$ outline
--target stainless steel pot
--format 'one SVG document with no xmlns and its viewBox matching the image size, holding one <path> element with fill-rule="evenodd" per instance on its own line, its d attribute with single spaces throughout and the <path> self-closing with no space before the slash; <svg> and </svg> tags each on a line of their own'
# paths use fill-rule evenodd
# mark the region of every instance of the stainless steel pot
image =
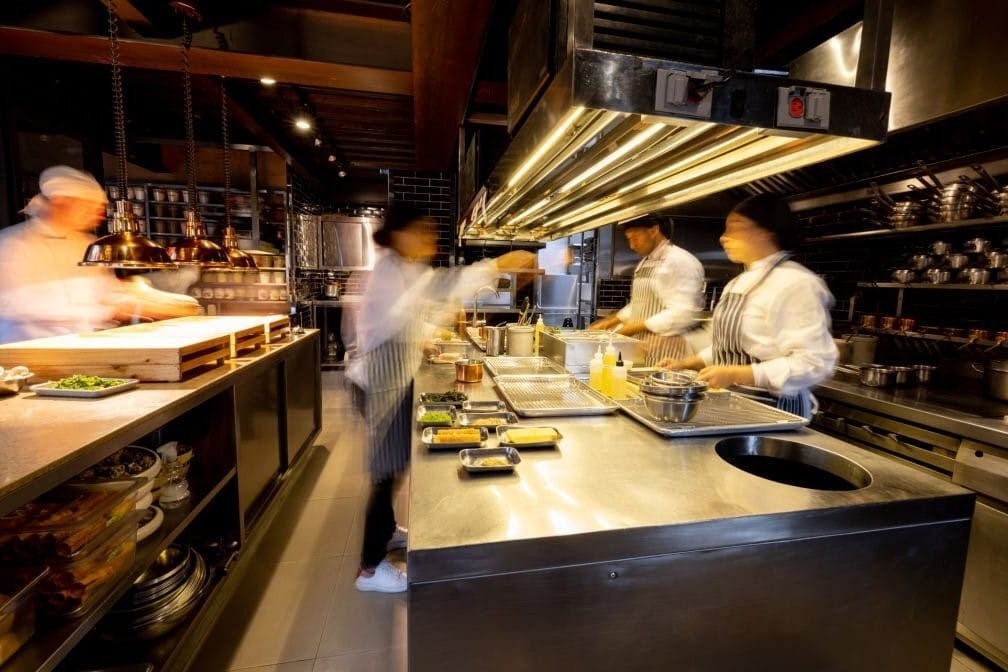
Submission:
<svg viewBox="0 0 1008 672">
<path fill-rule="evenodd" d="M 929 384 L 933 378 L 936 372 L 938 367 L 934 365 L 928 365 L 918 364 L 913 366 L 915 380 L 919 384 Z"/>
<path fill-rule="evenodd" d="M 990 273 L 989 269 L 983 268 L 970 268 L 960 271 L 960 278 L 969 284 L 976 285 L 985 284 L 990 281 Z"/>
<path fill-rule="evenodd" d="M 906 283 L 914 282 L 916 279 L 916 272 L 912 269 L 898 269 L 892 272 L 892 277 L 895 282 Z"/>
<path fill-rule="evenodd" d="M 993 397 L 1004 401 L 1008 401 L 1008 360 L 991 360 L 986 363 L 984 376 L 986 392 Z"/>
<path fill-rule="evenodd" d="M 941 256 L 948 254 L 951 250 L 951 246 L 948 242 L 942 241 L 934 241 L 931 245 L 931 249 L 932 253 L 936 255 Z"/>
<path fill-rule="evenodd" d="M 1000 269 L 1008 267 L 1008 253 L 1001 251 L 991 251 L 987 253 L 987 267 L 991 269 Z"/>
<path fill-rule="evenodd" d="M 499 326 L 490 326 L 486 327 L 487 336 L 486 339 L 486 356 L 500 356 L 506 354 L 506 345 L 507 325 L 501 325 Z"/>
<path fill-rule="evenodd" d="M 949 282 L 951 278 L 951 274 L 949 270 L 935 268 L 931 268 L 924 271 L 929 281 L 933 284 L 944 284 Z"/>
<path fill-rule="evenodd" d="M 868 386 L 877 387 L 887 386 L 893 384 L 895 375 L 891 368 L 887 366 L 874 364 L 863 365 L 859 369 L 859 379 L 861 383 Z"/>
<path fill-rule="evenodd" d="M 945 256 L 945 265 L 949 268 L 956 270 L 966 268 L 970 261 L 970 257 L 968 255 L 960 253 L 955 253 Z"/>
<path fill-rule="evenodd" d="M 909 268 L 916 270 L 925 270 L 934 266 L 934 259 L 930 255 L 922 254 L 912 255 L 909 261 Z"/>
<path fill-rule="evenodd" d="M 323 289 L 325 298 L 339 299 L 340 295 L 340 287 L 339 283 L 334 281 L 330 281 L 325 284 Z"/>
<path fill-rule="evenodd" d="M 991 244 L 989 240 L 977 237 L 969 239 L 964 242 L 964 247 L 965 251 L 970 252 L 983 254 L 990 250 Z"/>
<path fill-rule="evenodd" d="M 873 361 L 876 353 L 878 338 L 872 335 L 857 335 L 847 338 L 851 346 L 850 359 L 850 364 L 857 366 L 871 364 Z"/>
<path fill-rule="evenodd" d="M 893 383 L 897 385 L 903 385 L 915 382 L 915 379 L 913 375 L 914 369 L 909 366 L 891 366 L 890 369 L 893 375 Z"/>
</svg>

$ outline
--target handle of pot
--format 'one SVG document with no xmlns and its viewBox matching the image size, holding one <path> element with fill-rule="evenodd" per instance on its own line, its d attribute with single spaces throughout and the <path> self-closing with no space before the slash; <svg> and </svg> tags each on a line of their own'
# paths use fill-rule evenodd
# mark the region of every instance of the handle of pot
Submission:
<svg viewBox="0 0 1008 672">
<path fill-rule="evenodd" d="M 971 363 L 970 365 L 973 370 L 979 373 L 985 373 L 985 368 L 981 367 L 980 367 L 975 363 Z"/>
</svg>

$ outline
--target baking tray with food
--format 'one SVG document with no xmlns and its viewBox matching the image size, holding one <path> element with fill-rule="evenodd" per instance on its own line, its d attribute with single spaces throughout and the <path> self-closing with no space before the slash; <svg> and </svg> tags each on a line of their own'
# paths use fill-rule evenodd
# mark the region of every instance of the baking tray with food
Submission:
<svg viewBox="0 0 1008 672">
<path fill-rule="evenodd" d="M 448 427 L 453 426 L 456 420 L 456 407 L 450 404 L 435 404 L 421 404 L 417 407 L 416 418 L 417 422 L 423 427 Z"/>
<path fill-rule="evenodd" d="M 462 467 L 470 473 L 507 472 L 513 471 L 515 466 L 522 461 L 517 450 L 512 447 L 505 446 L 503 447 L 464 449 L 459 452 L 459 457 Z"/>
<path fill-rule="evenodd" d="M 452 428 L 430 427 L 423 430 L 421 440 L 430 450 L 447 449 L 454 449 L 464 447 L 478 447 L 484 445 L 490 435 L 486 427 Z"/>
<path fill-rule="evenodd" d="M 127 378 L 105 378 L 97 376 L 77 374 L 55 381 L 51 381 L 30 386 L 30 390 L 40 396 L 82 398 L 95 398 L 108 396 L 129 390 L 137 386 L 140 380 Z"/>
<path fill-rule="evenodd" d="M 555 448 L 563 437 L 561 433 L 555 428 L 550 426 L 533 426 L 501 425 L 496 429 L 500 446 L 519 446 L 523 448 Z"/>
<path fill-rule="evenodd" d="M 479 412 L 474 411 L 470 412 L 461 412 L 457 414 L 457 420 L 460 427 L 496 427 L 500 425 L 506 425 L 518 423 L 517 417 L 514 413 L 506 411 L 501 411 Z"/>
<path fill-rule="evenodd" d="M 424 392 L 419 395 L 419 403 L 424 404 L 433 404 L 442 403 L 451 404 L 455 406 L 461 406 L 462 403 L 468 400 L 468 395 L 463 392 L 450 390 L 443 392 Z"/>
</svg>

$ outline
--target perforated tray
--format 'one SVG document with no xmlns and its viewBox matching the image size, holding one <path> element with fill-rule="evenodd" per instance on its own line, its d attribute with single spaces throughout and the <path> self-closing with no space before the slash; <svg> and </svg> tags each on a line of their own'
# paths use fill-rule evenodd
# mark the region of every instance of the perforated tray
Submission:
<svg viewBox="0 0 1008 672">
<path fill-rule="evenodd" d="M 796 429 L 807 425 L 809 421 L 804 418 L 730 392 L 709 393 L 700 404 L 696 414 L 690 421 L 681 423 L 662 422 L 652 417 L 645 406 L 643 399 L 638 397 L 614 402 L 628 415 L 661 435 L 670 437 L 716 435 Z"/>
<path fill-rule="evenodd" d="M 503 375 L 495 377 L 495 384 L 510 407 L 519 415 L 527 417 L 569 416 L 597 415 L 611 413 L 619 408 L 615 402 L 593 390 L 571 375 L 545 374 L 541 375 Z"/>
<path fill-rule="evenodd" d="M 546 357 L 526 357 L 493 356 L 484 358 L 484 365 L 492 376 L 506 375 L 567 374 L 563 367 Z"/>
</svg>

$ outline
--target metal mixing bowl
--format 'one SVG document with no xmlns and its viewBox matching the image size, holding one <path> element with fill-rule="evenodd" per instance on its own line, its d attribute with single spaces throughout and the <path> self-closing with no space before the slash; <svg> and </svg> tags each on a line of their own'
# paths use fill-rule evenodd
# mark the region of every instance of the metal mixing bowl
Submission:
<svg viewBox="0 0 1008 672">
<path fill-rule="evenodd" d="M 687 399 L 680 399 L 663 396 L 658 396 L 642 392 L 647 410 L 654 418 L 663 422 L 679 423 L 688 421 L 695 415 L 706 395 L 701 395 L 695 398 Z"/>
</svg>

